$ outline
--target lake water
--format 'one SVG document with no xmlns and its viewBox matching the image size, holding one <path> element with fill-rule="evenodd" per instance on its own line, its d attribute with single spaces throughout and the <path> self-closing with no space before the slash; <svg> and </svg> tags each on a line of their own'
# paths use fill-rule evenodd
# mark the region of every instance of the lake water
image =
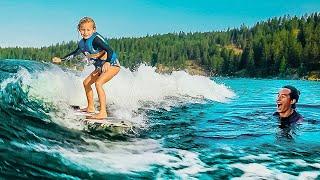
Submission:
<svg viewBox="0 0 320 180">
<path fill-rule="evenodd" d="M 134 124 L 134 131 L 127 134 L 113 136 L 99 132 L 88 132 L 68 105 L 86 106 L 82 81 L 93 69 L 89 66 L 82 72 L 71 71 L 51 64 L 32 61 L 14 60 L 0 60 L 0 176 L 7 179 L 18 178 L 86 179 L 129 179 L 134 178 L 157 179 L 228 179 L 232 178 L 275 179 L 320 179 L 320 82 L 297 80 L 254 79 L 236 78 L 210 78 L 199 76 L 191 76 L 184 72 L 175 72 L 169 75 L 156 74 L 154 68 L 142 65 L 134 72 L 123 67 L 117 76 L 104 86 L 107 94 L 108 110 L 112 116 L 129 120 Z M 279 121 L 271 115 L 277 110 L 275 102 L 278 91 L 283 85 L 293 85 L 301 91 L 297 111 L 304 116 L 304 121 L 299 125 L 284 129 L 279 127 Z"/>
</svg>

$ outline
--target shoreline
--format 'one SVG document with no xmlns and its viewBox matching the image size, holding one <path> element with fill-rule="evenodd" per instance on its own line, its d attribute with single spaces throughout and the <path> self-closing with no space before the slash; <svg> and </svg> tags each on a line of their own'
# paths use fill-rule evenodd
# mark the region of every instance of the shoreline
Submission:
<svg viewBox="0 0 320 180">
<path fill-rule="evenodd" d="M 187 60 L 185 64 L 185 68 L 177 68 L 166 66 L 162 64 L 158 64 L 156 67 L 156 72 L 158 73 L 165 74 L 169 74 L 173 72 L 174 71 L 184 71 L 191 75 L 197 75 L 209 77 L 219 76 L 219 77 L 240 78 L 244 78 L 265 79 L 277 79 L 296 80 L 301 80 L 316 81 L 320 81 L 320 71 L 315 71 L 309 72 L 309 74 L 305 76 L 301 77 L 300 78 L 297 74 L 289 75 L 278 76 L 262 77 L 251 77 L 243 75 L 235 75 L 231 76 L 223 75 L 219 75 L 215 73 L 204 68 L 204 67 L 192 60 Z"/>
<path fill-rule="evenodd" d="M 213 74 L 211 73 L 202 66 L 196 62 L 191 60 L 187 60 L 185 64 L 184 63 L 184 68 L 179 68 L 171 67 L 161 64 L 156 65 L 156 72 L 162 74 L 169 74 L 173 72 L 174 71 L 186 71 L 188 74 L 193 75 L 208 76 L 212 76 Z"/>
</svg>

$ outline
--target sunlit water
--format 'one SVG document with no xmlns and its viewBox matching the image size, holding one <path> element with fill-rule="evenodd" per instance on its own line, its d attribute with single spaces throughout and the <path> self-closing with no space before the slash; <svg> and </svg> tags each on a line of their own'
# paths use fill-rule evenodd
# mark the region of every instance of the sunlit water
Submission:
<svg viewBox="0 0 320 180">
<path fill-rule="evenodd" d="M 119 178 L 124 179 L 128 178 L 197 179 L 249 178 L 258 179 L 316 179 L 320 177 L 320 96 L 320 82 L 296 80 L 275 80 L 212 78 L 188 75 L 184 72 L 175 72 L 169 75 L 161 75 L 156 73 L 154 68 L 143 65 L 134 72 L 122 67 L 119 74 L 104 87 L 107 93 L 108 111 L 113 116 L 129 120 L 134 124 L 134 132 L 122 135 L 112 136 L 108 134 L 85 131 L 85 127 L 72 112 L 68 105 L 86 106 L 86 102 L 81 80 L 92 71 L 92 67 L 88 67 L 82 73 L 60 68 L 55 65 L 31 61 L 13 60 L 0 60 L 0 176 L 6 178 L 101 179 Z M 275 98 L 279 89 L 288 83 L 295 86 L 302 92 L 298 105 L 298 112 L 305 117 L 303 124 L 287 129 L 281 129 L 277 120 L 272 115 L 275 110 Z"/>
</svg>

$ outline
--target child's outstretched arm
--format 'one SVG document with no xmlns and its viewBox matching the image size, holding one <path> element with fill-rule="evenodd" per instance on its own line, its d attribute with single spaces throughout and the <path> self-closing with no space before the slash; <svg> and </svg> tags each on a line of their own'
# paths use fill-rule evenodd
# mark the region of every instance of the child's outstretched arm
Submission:
<svg viewBox="0 0 320 180">
<path fill-rule="evenodd" d="M 64 58 L 54 57 L 52 58 L 52 62 L 55 63 L 61 63 L 63 61 L 68 61 L 75 57 L 77 55 L 81 52 L 79 48 L 79 46 L 77 49 L 63 57 Z"/>
</svg>

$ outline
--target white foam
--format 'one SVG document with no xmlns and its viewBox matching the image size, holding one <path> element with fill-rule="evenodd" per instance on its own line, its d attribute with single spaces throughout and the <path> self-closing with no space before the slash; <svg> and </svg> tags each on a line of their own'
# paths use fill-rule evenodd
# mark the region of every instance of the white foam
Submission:
<svg viewBox="0 0 320 180">
<path fill-rule="evenodd" d="M 303 167 L 307 167 L 309 166 L 320 169 L 320 163 L 308 163 L 305 161 L 301 159 L 286 159 L 282 161 L 286 162 L 290 162 L 297 166 Z"/>
<path fill-rule="evenodd" d="M 271 176 L 273 172 L 266 167 L 264 165 L 255 163 L 245 164 L 237 163 L 239 164 L 235 164 L 231 165 L 231 167 L 240 169 L 245 172 L 242 176 L 242 178 L 245 177 L 245 178 L 252 177 L 271 177 Z"/>
<path fill-rule="evenodd" d="M 6 88 L 9 83 L 16 83 L 21 80 L 24 80 L 22 81 L 26 82 L 30 81 L 31 77 L 30 78 L 30 73 L 24 68 L 21 67 L 17 73 L 13 76 L 2 81 L 0 85 L 1 91 L 3 91 L 5 87 Z"/>
<path fill-rule="evenodd" d="M 310 166 L 320 169 L 320 163 L 313 163 L 315 164 L 310 164 Z"/>
<path fill-rule="evenodd" d="M 299 180 L 302 179 L 300 180 L 311 179 L 317 179 L 317 178 L 320 174 L 320 172 L 318 171 L 304 171 L 306 172 L 301 172 L 298 177 Z"/>
<path fill-rule="evenodd" d="M 286 162 L 290 162 L 296 165 L 297 166 L 306 167 L 310 164 L 301 159 L 287 159 L 282 161 Z"/>
<path fill-rule="evenodd" d="M 52 66 L 52 69 L 46 71 L 38 72 L 32 75 L 32 81 L 27 85 L 30 87 L 29 96 L 32 97 L 43 100 L 46 103 L 54 103 L 54 105 L 61 105 L 62 103 L 77 104 L 83 104 L 85 101 L 85 95 L 81 92 L 82 88 L 82 83 L 81 78 L 77 77 L 76 74 L 69 71 L 64 71 L 56 66 Z"/>
<path fill-rule="evenodd" d="M 243 157 L 239 158 L 242 160 L 272 160 L 272 158 L 268 157 L 271 155 L 269 154 L 260 154 L 256 156 L 254 155 L 250 155 Z"/>
<path fill-rule="evenodd" d="M 110 81 L 104 85 L 107 98 L 107 104 L 109 109 L 115 117 L 131 120 L 135 123 L 142 125 L 146 120 L 145 116 L 141 113 L 137 114 L 136 112 L 147 104 L 149 108 L 156 107 L 169 107 L 174 106 L 179 103 L 193 103 L 201 101 L 205 99 L 221 102 L 226 102 L 235 95 L 233 92 L 223 85 L 218 84 L 206 77 L 202 76 L 192 76 L 183 71 L 178 71 L 171 74 L 159 74 L 155 72 L 155 68 L 144 65 L 141 65 L 136 71 L 132 72 L 129 69 L 121 67 L 121 71 Z M 24 80 L 23 84 L 29 88 L 29 97 L 41 100 L 45 103 L 51 106 L 60 107 L 61 110 L 67 108 L 69 104 L 79 105 L 85 108 L 86 104 L 86 99 L 82 83 L 86 76 L 93 71 L 93 66 L 87 66 L 82 73 L 63 70 L 58 66 L 52 65 L 49 70 L 33 73 L 28 80 Z M 69 112 L 64 112 L 58 121 L 64 124 L 65 118 L 65 114 Z M 97 94 L 93 85 L 94 96 L 97 101 Z"/>
<path fill-rule="evenodd" d="M 232 179 L 316 179 L 320 174 L 318 171 L 305 171 L 301 172 L 298 176 L 291 175 L 286 173 L 284 173 L 277 169 L 271 169 L 267 168 L 264 164 L 253 163 L 247 164 L 238 163 L 230 165 L 232 168 L 236 168 L 242 170 L 244 173 L 241 177 Z M 298 160 L 293 160 L 290 162 L 294 162 L 301 166 L 307 166 L 307 164 L 302 161 Z"/>
<path fill-rule="evenodd" d="M 239 163 L 235 163 L 237 164 L 232 164 L 231 167 L 239 169 L 243 171 L 244 173 L 241 177 L 232 179 L 292 179 L 296 176 L 293 176 L 289 174 L 280 172 L 279 170 L 271 170 L 264 165 L 263 164 L 253 163 L 245 164 Z"/>
<path fill-rule="evenodd" d="M 96 171 L 112 173 L 120 173 L 129 174 L 139 172 L 151 172 L 154 166 L 160 166 L 174 173 L 177 177 L 186 178 L 195 177 L 198 173 L 215 170 L 214 168 L 208 167 L 200 160 L 197 153 L 184 150 L 162 148 L 158 141 L 150 139 L 139 139 L 129 142 L 117 142 L 103 141 L 91 139 L 85 139 L 89 145 L 83 146 L 77 149 L 67 149 L 60 147 L 46 147 L 40 144 L 27 145 L 38 151 L 43 151 L 53 153 L 58 153 L 67 161 L 72 162 L 87 169 L 91 169 Z M 81 152 L 77 150 L 81 148 Z"/>
</svg>

